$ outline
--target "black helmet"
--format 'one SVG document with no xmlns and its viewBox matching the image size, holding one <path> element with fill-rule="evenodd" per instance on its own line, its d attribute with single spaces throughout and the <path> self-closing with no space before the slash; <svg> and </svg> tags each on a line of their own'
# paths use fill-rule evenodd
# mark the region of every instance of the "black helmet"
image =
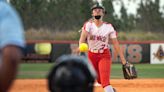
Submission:
<svg viewBox="0 0 164 92">
<path fill-rule="evenodd" d="M 91 7 L 92 12 L 93 10 L 94 9 L 98 9 L 96 8 L 103 9 L 105 14 L 107 13 L 104 7 L 98 3 L 97 3 Z"/>
<path fill-rule="evenodd" d="M 48 77 L 48 85 L 50 92 L 93 92 L 93 85 L 96 77 L 96 73 L 91 65 L 92 64 L 89 64 L 88 60 L 83 57 L 70 55 L 64 55 L 57 59 L 57 61 L 55 61 L 55 64 L 53 68 Z"/>
</svg>

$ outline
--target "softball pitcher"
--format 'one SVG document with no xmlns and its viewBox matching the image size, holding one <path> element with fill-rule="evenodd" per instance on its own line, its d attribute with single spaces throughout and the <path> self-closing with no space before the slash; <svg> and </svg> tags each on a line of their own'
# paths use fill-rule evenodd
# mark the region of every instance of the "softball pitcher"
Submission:
<svg viewBox="0 0 164 92">
<path fill-rule="evenodd" d="M 91 8 L 92 12 L 92 16 L 93 18 L 86 22 L 83 26 L 81 34 L 79 41 L 79 45 L 82 43 L 87 43 L 89 48 L 88 55 L 88 56 L 94 67 L 97 73 L 98 77 L 97 79 L 98 83 L 100 83 L 104 89 L 105 92 L 115 92 L 111 85 L 110 84 L 110 75 L 111 63 L 112 63 L 111 59 L 111 55 L 109 49 L 109 40 L 112 41 L 113 44 L 116 51 L 119 53 L 121 61 L 123 65 L 126 64 L 126 61 L 122 52 L 119 46 L 119 41 L 118 43 L 116 32 L 113 27 L 112 24 L 108 23 L 103 21 L 103 17 L 106 13 L 105 8 L 102 6 L 98 4 L 96 4 Z"/>
</svg>

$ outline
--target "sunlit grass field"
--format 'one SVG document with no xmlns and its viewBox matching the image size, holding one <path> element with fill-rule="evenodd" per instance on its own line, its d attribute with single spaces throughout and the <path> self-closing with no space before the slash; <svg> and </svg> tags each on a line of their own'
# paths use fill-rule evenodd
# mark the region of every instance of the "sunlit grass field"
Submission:
<svg viewBox="0 0 164 92">
<path fill-rule="evenodd" d="M 29 79 L 38 78 L 46 78 L 49 72 L 53 66 L 53 63 L 24 63 L 20 65 L 19 72 L 17 77 L 19 80 L 19 78 L 23 79 L 25 78 Z M 138 72 L 138 78 L 164 78 L 164 64 L 135 64 L 135 66 Z M 114 64 L 112 65 L 111 78 L 114 79 L 119 79 L 123 78 L 122 69 L 122 65 L 120 64 Z"/>
</svg>

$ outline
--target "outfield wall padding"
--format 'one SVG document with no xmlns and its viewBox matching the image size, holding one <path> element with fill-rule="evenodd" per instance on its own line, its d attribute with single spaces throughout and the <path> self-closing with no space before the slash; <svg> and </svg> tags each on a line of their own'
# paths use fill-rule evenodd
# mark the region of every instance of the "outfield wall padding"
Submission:
<svg viewBox="0 0 164 92">
<path fill-rule="evenodd" d="M 23 51 L 24 52 L 24 56 L 23 59 L 26 60 L 47 60 L 47 62 L 53 62 L 59 57 L 63 55 L 73 54 L 77 54 L 76 51 L 78 47 L 78 42 L 76 41 L 29 41 L 31 42 L 27 42 L 27 46 L 26 47 Z M 127 60 L 132 63 L 150 63 L 150 46 L 151 42 L 120 42 L 120 47 L 122 48 L 124 55 L 126 59 Z M 47 42 L 51 43 L 52 47 L 52 50 L 50 54 L 48 55 L 39 55 L 35 52 L 34 45 L 37 43 L 44 43 L 42 42 Z M 110 45 L 110 50 L 112 58 L 112 62 L 115 63 L 120 63 L 120 59 L 118 54 L 114 51 L 114 49 L 113 45 Z"/>
</svg>

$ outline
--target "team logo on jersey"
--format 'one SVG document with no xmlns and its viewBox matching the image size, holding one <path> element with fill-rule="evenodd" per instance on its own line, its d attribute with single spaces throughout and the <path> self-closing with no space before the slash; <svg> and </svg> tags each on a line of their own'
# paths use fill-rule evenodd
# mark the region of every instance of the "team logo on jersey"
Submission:
<svg viewBox="0 0 164 92">
<path fill-rule="evenodd" d="M 90 38 L 90 40 L 96 40 L 104 42 L 106 41 L 106 37 L 104 36 L 91 35 Z"/>
<path fill-rule="evenodd" d="M 159 59 L 161 62 L 164 58 L 164 53 L 162 45 L 160 45 L 156 53 L 153 53 L 154 57 L 155 58 Z"/>
</svg>

